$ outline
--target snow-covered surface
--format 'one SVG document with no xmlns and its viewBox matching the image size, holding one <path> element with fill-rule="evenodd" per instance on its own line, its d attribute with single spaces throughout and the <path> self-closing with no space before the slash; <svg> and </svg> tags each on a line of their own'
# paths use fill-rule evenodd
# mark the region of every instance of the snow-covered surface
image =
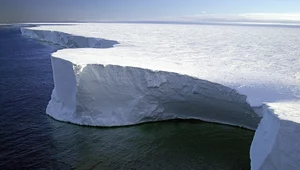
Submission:
<svg viewBox="0 0 300 170">
<path fill-rule="evenodd" d="M 77 57 L 61 56 L 75 63 L 91 63 L 98 62 L 99 58 L 97 54 L 102 55 L 116 55 L 126 57 L 126 61 L 120 61 L 119 63 L 126 62 L 128 57 L 143 61 L 144 58 L 148 60 L 153 60 L 152 64 L 136 61 L 136 65 L 142 67 L 156 67 L 161 62 L 182 67 L 186 67 L 188 69 L 173 69 L 166 67 L 157 68 L 166 71 L 173 71 L 190 75 L 213 82 L 216 82 L 235 89 L 248 96 L 247 100 L 251 106 L 258 106 L 265 102 L 274 102 L 282 100 L 297 100 L 300 96 L 300 63 L 299 59 L 300 53 L 300 41 L 297 37 L 300 33 L 300 29 L 290 28 L 254 27 L 224 26 L 182 25 L 130 24 L 83 24 L 73 25 L 69 25 L 45 26 L 30 28 L 36 30 L 45 30 L 62 32 L 84 37 L 93 37 L 116 41 L 120 43 L 116 48 L 104 50 L 100 49 L 86 50 L 84 53 L 93 57 L 86 58 L 79 55 Z M 55 32 L 51 32 L 50 38 L 44 37 L 48 40 L 56 42 L 56 40 L 52 40 Z M 61 38 L 57 40 L 61 43 Z"/>
<path fill-rule="evenodd" d="M 251 129 L 255 128 L 259 119 L 249 106 L 258 107 L 265 105 L 260 113 L 264 116 L 256 133 L 251 149 L 251 159 L 252 169 L 277 169 L 298 167 L 299 157 L 298 152 L 300 147 L 293 147 L 293 155 L 289 154 L 293 141 L 297 140 L 299 129 L 299 118 L 300 78 L 300 41 L 297 36 L 300 32 L 300 28 L 277 27 L 182 25 L 127 24 L 75 24 L 70 25 L 52 25 L 22 29 L 23 34 L 69 47 L 77 47 L 77 49 L 63 49 L 53 54 L 52 61 L 55 85 L 47 110 L 48 114 L 60 120 L 81 124 L 110 126 L 132 124 L 150 121 L 178 118 L 195 118 L 210 121 L 243 126 Z"/>
</svg>

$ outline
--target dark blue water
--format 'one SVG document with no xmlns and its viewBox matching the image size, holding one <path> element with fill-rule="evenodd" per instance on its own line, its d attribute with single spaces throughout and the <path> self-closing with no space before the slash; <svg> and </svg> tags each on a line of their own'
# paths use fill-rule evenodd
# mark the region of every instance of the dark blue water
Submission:
<svg viewBox="0 0 300 170">
<path fill-rule="evenodd" d="M 178 120 L 144 124 L 135 126 L 112 128 L 98 128 L 81 126 L 55 121 L 44 113 L 53 88 L 50 54 L 59 48 L 21 36 L 18 28 L 6 28 L 2 26 L 0 30 L 0 127 L 0 169 L 143 169 L 168 169 L 172 170 L 179 169 L 200 169 L 207 170 L 211 169 L 232 170 L 250 169 L 249 151 L 254 132 L 234 127 L 196 121 L 178 121 Z"/>
</svg>

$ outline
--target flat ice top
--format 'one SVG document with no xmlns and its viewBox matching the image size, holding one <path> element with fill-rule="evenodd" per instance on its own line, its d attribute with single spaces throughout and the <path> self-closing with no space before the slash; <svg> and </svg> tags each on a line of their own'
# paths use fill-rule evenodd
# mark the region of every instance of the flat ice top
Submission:
<svg viewBox="0 0 300 170">
<path fill-rule="evenodd" d="M 276 27 L 233 26 L 187 25 L 141 24 L 114 24 L 108 23 L 94 24 L 58 25 L 52 25 L 30 28 L 31 29 L 57 31 L 87 37 L 95 37 L 118 41 L 120 44 L 108 49 L 63 49 L 53 54 L 53 56 L 67 60 L 79 65 L 94 64 L 129 66 L 154 70 L 169 71 L 188 75 L 229 86 L 248 96 L 248 102 L 253 106 L 259 106 L 263 103 L 276 103 L 284 101 L 296 101 L 300 100 L 300 40 L 298 37 L 300 34 L 300 28 Z"/>
<path fill-rule="evenodd" d="M 274 112 L 278 117 L 281 120 L 285 120 L 295 122 L 300 122 L 300 112 L 299 108 L 300 104 L 300 101 L 296 101 L 298 102 L 288 102 L 272 103 L 268 103 L 268 105 Z"/>
</svg>

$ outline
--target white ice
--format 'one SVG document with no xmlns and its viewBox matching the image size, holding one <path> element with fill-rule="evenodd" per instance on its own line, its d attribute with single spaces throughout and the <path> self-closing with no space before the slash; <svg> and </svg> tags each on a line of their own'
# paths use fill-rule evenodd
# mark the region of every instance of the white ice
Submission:
<svg viewBox="0 0 300 170">
<path fill-rule="evenodd" d="M 77 24 L 75 25 L 51 25 L 32 28 L 23 28 L 22 33 L 31 37 L 49 41 L 67 47 L 76 47 L 76 49 L 66 49 L 60 50 L 52 55 L 52 62 L 55 86 L 47 109 L 47 113 L 57 119 L 80 124 L 109 126 L 133 124 L 150 121 L 178 118 L 192 118 L 241 126 L 252 129 L 256 127 L 258 118 L 249 106 L 252 106 L 263 118 L 256 132 L 251 149 L 251 169 L 277 169 L 297 167 L 300 157 L 299 153 L 300 147 L 288 144 L 298 139 L 299 112 L 300 84 L 300 43 L 297 36 L 300 32 L 298 28 L 276 27 L 187 25 L 124 24 Z M 292 157 L 288 153 L 292 148 L 293 152 Z M 283 141 L 282 134 L 288 134 Z"/>
<path fill-rule="evenodd" d="M 300 136 L 300 125 L 299 127 L 300 119 L 300 112 L 299 108 L 300 104 L 300 100 L 296 102 L 289 102 L 269 103 L 263 106 L 263 111 L 264 116 L 256 132 L 252 143 L 250 152 L 251 158 L 251 169 L 258 170 L 295 170 L 299 169 L 300 165 L 300 145 L 299 140 Z"/>
</svg>

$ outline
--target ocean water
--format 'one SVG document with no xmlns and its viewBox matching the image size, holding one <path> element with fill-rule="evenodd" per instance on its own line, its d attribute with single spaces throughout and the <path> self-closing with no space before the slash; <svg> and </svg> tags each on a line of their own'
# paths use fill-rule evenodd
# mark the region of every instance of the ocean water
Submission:
<svg viewBox="0 0 300 170">
<path fill-rule="evenodd" d="M 157 122 L 125 127 L 107 128 L 80 126 L 56 121 L 45 114 L 45 109 L 50 98 L 53 85 L 50 54 L 58 49 L 57 47 L 24 37 L 20 33 L 19 29 L 2 26 L 0 30 L 0 169 L 101 169 L 167 169 L 174 170 L 178 169 L 229 170 L 237 170 L 250 169 L 249 151 L 254 132 L 240 128 L 198 121 L 184 121 L 180 120 Z"/>
</svg>

